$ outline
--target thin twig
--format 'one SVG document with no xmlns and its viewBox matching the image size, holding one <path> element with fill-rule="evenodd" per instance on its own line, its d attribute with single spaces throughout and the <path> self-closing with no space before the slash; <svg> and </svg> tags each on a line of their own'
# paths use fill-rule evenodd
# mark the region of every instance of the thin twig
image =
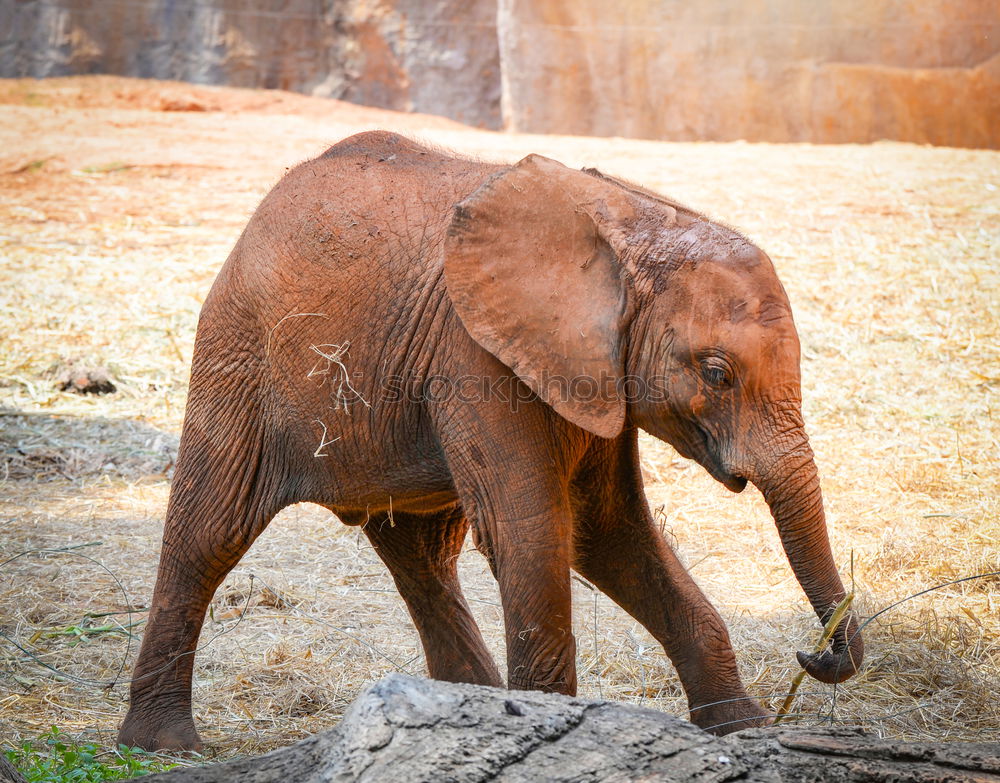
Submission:
<svg viewBox="0 0 1000 783">
<path fill-rule="evenodd" d="M 825 650 L 834 633 L 847 613 L 854 599 L 854 593 L 851 592 L 838 604 L 826 625 L 820 639 L 813 652 L 819 654 Z M 775 725 L 781 722 L 789 712 L 797 691 L 803 680 L 806 673 L 804 667 L 794 677 L 789 691 L 781 706 L 778 710 L 774 721 Z"/>
</svg>

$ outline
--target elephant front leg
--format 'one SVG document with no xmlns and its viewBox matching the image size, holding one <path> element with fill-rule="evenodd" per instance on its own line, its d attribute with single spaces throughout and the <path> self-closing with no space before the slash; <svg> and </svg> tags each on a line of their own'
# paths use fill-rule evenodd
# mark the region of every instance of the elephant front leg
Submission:
<svg viewBox="0 0 1000 783">
<path fill-rule="evenodd" d="M 537 690 L 575 695 L 577 686 L 575 659 L 576 646 L 571 623 L 570 563 L 572 555 L 572 515 L 568 498 L 568 476 L 561 470 L 556 450 L 542 436 L 546 430 L 530 421 L 531 411 L 527 412 L 519 435 L 523 440 L 527 434 L 538 434 L 537 442 L 527 444 L 503 437 L 502 425 L 476 439 L 473 446 L 466 437 L 454 445 L 445 439 L 445 449 L 459 496 L 474 528 L 474 542 L 489 562 L 499 586 L 504 616 L 509 685 L 510 689 Z"/>
<path fill-rule="evenodd" d="M 575 563 L 577 570 L 635 618 L 660 642 L 676 669 L 688 698 L 691 722 L 718 735 L 769 723 L 768 715 L 755 700 L 749 697 L 741 680 L 729 635 L 723 620 L 656 529 L 643 493 L 634 433 L 625 432 L 616 442 L 598 446 L 574 481 L 574 494 L 578 502 L 575 536 Z"/>
<path fill-rule="evenodd" d="M 537 690 L 575 695 L 577 688 L 575 637 L 572 632 L 571 609 L 569 526 L 568 518 L 556 514 L 516 520 L 506 519 L 492 521 L 492 549 L 504 613 L 508 668 L 508 688 L 522 690 Z"/>
<path fill-rule="evenodd" d="M 600 535 L 593 531 L 584 533 L 578 539 L 577 570 L 643 625 L 662 646 L 676 669 L 688 699 L 691 721 L 707 731 L 722 734 L 767 723 L 767 713 L 747 693 L 740 677 L 727 629 L 721 617 L 655 530 L 625 526 L 611 535 Z"/>
</svg>

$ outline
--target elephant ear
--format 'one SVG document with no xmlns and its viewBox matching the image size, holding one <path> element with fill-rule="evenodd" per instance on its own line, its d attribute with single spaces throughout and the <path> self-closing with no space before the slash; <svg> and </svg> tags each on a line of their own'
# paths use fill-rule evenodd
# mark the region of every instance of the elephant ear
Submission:
<svg viewBox="0 0 1000 783">
<path fill-rule="evenodd" d="M 621 432 L 627 408 L 618 383 L 623 374 L 623 336 L 629 316 L 629 281 L 607 239 L 633 212 L 632 202 L 620 188 L 540 156 L 533 155 L 492 177 L 456 206 L 444 247 L 444 271 L 448 293 L 464 326 L 476 342 L 513 370 L 527 386 L 564 418 L 597 435 L 611 439 Z"/>
</svg>

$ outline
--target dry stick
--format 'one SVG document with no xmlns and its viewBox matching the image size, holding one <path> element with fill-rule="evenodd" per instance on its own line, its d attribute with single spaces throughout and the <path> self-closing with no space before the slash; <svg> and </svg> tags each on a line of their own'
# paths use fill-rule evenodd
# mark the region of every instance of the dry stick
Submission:
<svg viewBox="0 0 1000 783">
<path fill-rule="evenodd" d="M 813 651 L 818 654 L 825 650 L 830 640 L 846 614 L 854 598 L 853 590 L 839 603 L 825 626 L 823 635 Z M 780 723 L 789 712 L 795 697 L 795 695 L 803 680 L 806 673 L 804 667 L 794 677 L 789 691 L 783 703 L 777 712 L 774 725 Z"/>
<path fill-rule="evenodd" d="M 855 550 L 852 548 L 850 552 L 850 574 L 851 594 L 853 595 L 856 591 L 855 572 L 854 568 L 855 562 Z M 829 721 L 833 722 L 838 702 L 839 690 L 834 683 L 829 716 Z M 855 633 L 847 642 L 849 646 L 853 639 L 860 631 L 855 631 Z"/>
</svg>

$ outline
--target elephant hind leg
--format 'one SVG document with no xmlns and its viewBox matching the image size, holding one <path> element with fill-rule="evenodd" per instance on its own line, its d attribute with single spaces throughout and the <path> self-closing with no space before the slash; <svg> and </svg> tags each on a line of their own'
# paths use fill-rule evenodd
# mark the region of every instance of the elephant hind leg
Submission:
<svg viewBox="0 0 1000 783">
<path fill-rule="evenodd" d="M 430 676 L 435 679 L 456 682 L 464 682 L 502 687 L 502 680 L 461 591 L 457 571 L 457 560 L 469 525 L 460 508 L 430 514 L 393 513 L 391 519 L 385 514 L 374 516 L 362 528 L 376 551 L 388 568 L 417 628 L 425 653 Z"/>
<path fill-rule="evenodd" d="M 207 606 L 219 585 L 274 516 L 285 505 L 295 500 L 288 493 L 287 471 L 281 468 L 280 448 L 263 444 L 256 430 L 261 426 L 242 413 L 241 421 L 255 432 L 243 438 L 202 425 L 208 418 L 193 416 L 190 403 L 168 506 L 157 578 L 144 636 L 131 683 L 130 707 L 119 733 L 119 742 L 147 749 L 199 750 L 202 746 L 193 721 L 191 709 L 191 685 L 194 657 Z M 218 417 L 213 424 L 233 423 L 227 417 Z"/>
</svg>

